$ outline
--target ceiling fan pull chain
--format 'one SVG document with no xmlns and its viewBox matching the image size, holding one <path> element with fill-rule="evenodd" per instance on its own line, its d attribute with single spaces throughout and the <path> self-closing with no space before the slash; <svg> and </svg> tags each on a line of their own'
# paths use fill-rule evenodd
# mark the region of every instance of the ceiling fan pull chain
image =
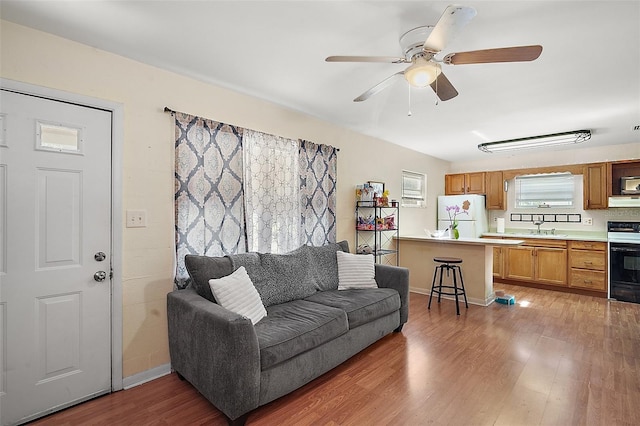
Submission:
<svg viewBox="0 0 640 426">
<path fill-rule="evenodd" d="M 411 107 L 411 90 L 412 92 L 410 85 L 409 88 L 409 101 L 408 116 L 410 117 L 412 116 Z"/>
</svg>

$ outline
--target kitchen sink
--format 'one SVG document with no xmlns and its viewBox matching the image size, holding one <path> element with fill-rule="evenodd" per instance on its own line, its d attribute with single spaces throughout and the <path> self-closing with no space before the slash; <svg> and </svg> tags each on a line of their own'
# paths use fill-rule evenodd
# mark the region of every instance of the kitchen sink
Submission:
<svg viewBox="0 0 640 426">
<path fill-rule="evenodd" d="M 508 235 L 524 237 L 547 238 L 565 238 L 569 236 L 568 234 L 564 234 L 556 233 L 553 234 L 549 232 L 545 233 L 545 232 L 538 233 L 534 231 L 532 232 L 512 232 L 508 233 Z"/>
</svg>

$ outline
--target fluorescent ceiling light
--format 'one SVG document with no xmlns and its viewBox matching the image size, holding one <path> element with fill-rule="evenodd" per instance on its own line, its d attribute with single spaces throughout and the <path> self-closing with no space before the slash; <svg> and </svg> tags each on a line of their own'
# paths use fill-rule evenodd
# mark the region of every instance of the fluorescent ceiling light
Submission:
<svg viewBox="0 0 640 426">
<path fill-rule="evenodd" d="M 516 139 L 494 142 L 483 143 L 478 145 L 479 150 L 490 153 L 497 152 L 545 147 L 551 147 L 560 145 L 575 144 L 585 142 L 591 138 L 591 130 L 579 130 L 575 131 Z"/>
</svg>

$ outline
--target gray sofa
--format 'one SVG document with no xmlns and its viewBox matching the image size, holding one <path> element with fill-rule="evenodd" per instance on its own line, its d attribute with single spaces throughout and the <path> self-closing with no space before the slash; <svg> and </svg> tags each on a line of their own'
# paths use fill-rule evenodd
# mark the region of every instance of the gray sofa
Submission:
<svg viewBox="0 0 640 426">
<path fill-rule="evenodd" d="M 330 370 L 389 333 L 401 330 L 408 317 L 409 273 L 405 268 L 375 264 L 375 279 L 379 288 L 338 290 L 337 250 L 349 251 L 347 241 L 320 247 L 304 246 L 290 253 L 281 255 L 249 253 L 222 257 L 186 256 L 185 263 L 192 280 L 188 289 L 171 291 L 167 297 L 169 341 L 172 368 L 226 415 L 230 424 L 244 424 L 250 411 L 291 392 Z M 230 274 L 241 265 L 245 266 L 267 310 L 267 316 L 254 325 L 249 318 L 231 312 L 216 303 L 207 281 Z"/>
</svg>

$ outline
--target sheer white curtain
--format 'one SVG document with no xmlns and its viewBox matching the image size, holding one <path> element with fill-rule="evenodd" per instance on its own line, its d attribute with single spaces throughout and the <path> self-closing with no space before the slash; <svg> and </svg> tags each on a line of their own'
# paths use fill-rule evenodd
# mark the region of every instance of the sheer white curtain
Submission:
<svg viewBox="0 0 640 426">
<path fill-rule="evenodd" d="M 245 208 L 248 251 L 256 251 L 266 253 L 285 253 L 300 247 L 300 197 L 299 193 L 300 179 L 298 161 L 298 141 L 244 129 L 243 137 Z"/>
</svg>

